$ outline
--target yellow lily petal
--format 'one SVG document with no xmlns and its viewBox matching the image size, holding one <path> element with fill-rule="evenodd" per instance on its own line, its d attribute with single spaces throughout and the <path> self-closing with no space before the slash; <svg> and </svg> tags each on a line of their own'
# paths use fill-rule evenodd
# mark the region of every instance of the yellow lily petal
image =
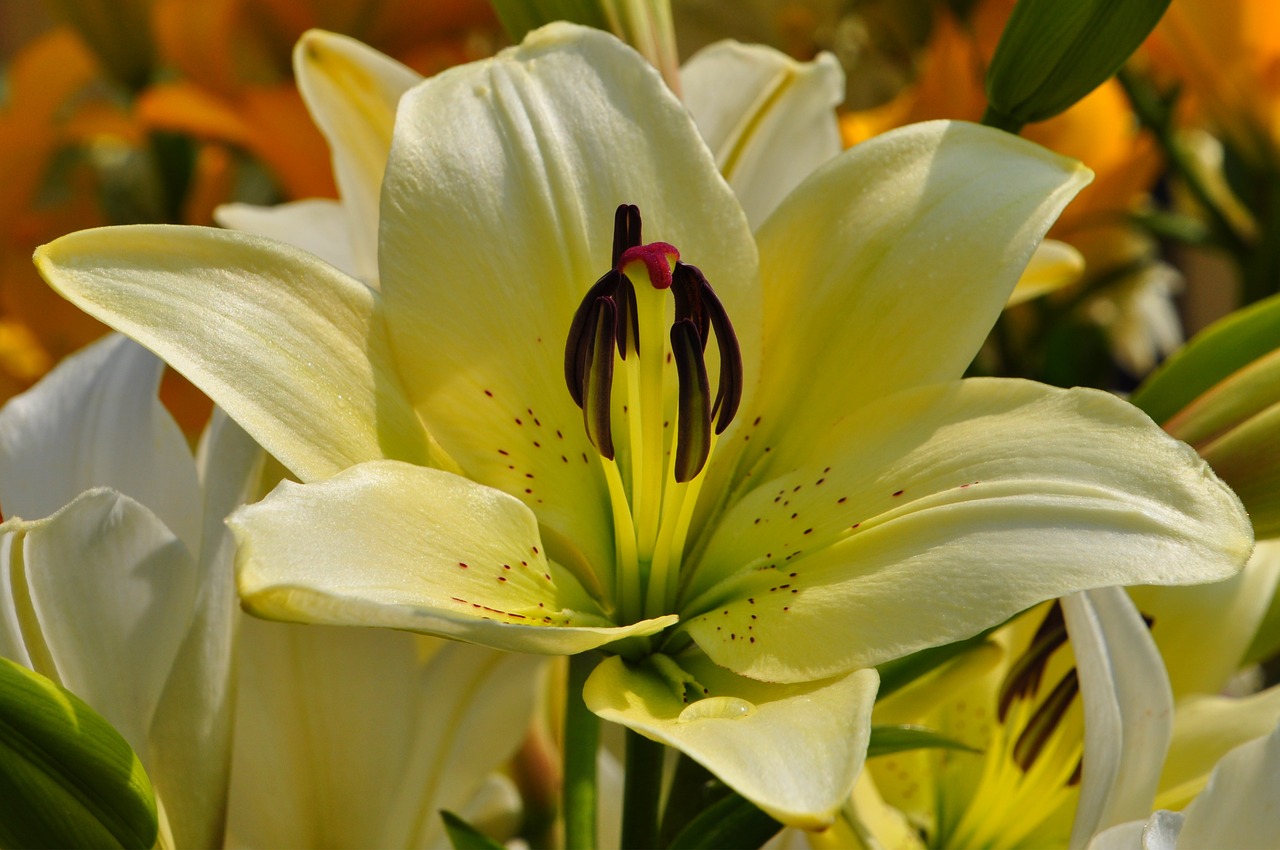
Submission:
<svg viewBox="0 0 1280 850">
<path fill-rule="evenodd" d="M 325 135 L 332 153 L 334 174 L 348 217 L 348 234 L 356 263 L 355 275 L 372 286 L 377 284 L 377 243 L 379 194 L 391 144 L 396 108 L 402 94 L 422 79 L 421 75 L 361 43 L 344 36 L 314 30 L 305 34 L 294 50 L 294 64 L 299 90 L 321 132 Z"/>
<path fill-rule="evenodd" d="M 839 678 L 794 685 L 778 685 L 748 680 L 717 667 L 695 654 L 673 659 L 658 656 L 641 665 L 629 664 L 616 656 L 606 659 L 591 674 L 582 693 L 587 706 L 596 714 L 677 749 L 707 767 L 734 790 L 783 823 L 810 829 L 828 827 L 848 798 L 862 766 L 870 731 L 870 713 L 879 679 L 874 670 L 860 670 Z M 681 671 L 711 693 L 709 697 L 686 699 L 688 688 L 676 678 Z"/>
<path fill-rule="evenodd" d="M 726 180 L 734 190 L 753 228 L 757 228 L 789 193 L 815 169 L 840 153 L 842 145 L 834 110 L 845 98 L 844 75 L 834 55 L 823 53 L 814 62 L 801 63 L 770 47 L 723 41 L 698 51 L 681 69 L 683 97 Z"/>
<path fill-rule="evenodd" d="M 780 451 L 779 428 L 787 428 L 787 446 L 805 447 L 808 433 L 819 435 L 854 405 L 920 384 L 959 378 L 982 344 L 1039 240 L 1063 206 L 1091 178 L 1088 169 L 1005 133 L 963 123 L 930 122 L 891 132 L 861 144 L 811 175 L 759 229 L 762 279 L 766 281 L 764 349 L 769 357 L 758 397 L 763 422 L 750 447 L 757 457 L 766 445 Z M 774 455 L 774 466 L 787 462 Z"/>
<path fill-rule="evenodd" d="M 1191 449 L 1155 428 L 1142 412 L 1097 390 L 1058 390 L 1026 381 L 978 379 L 911 390 L 853 412 L 832 434 L 803 446 L 809 457 L 794 470 L 761 482 L 726 512 L 708 544 L 681 613 L 691 634 L 713 660 L 744 675 L 771 681 L 801 681 L 872 665 L 919 649 L 967 637 L 1041 600 L 1093 587 L 1136 583 L 1194 583 L 1230 577 L 1242 566 L 1253 544 L 1248 519 L 1236 498 Z M 750 623 L 755 643 L 729 636 L 746 634 Z"/>
<path fill-rule="evenodd" d="M 585 436 L 583 416 L 565 388 L 564 349 L 567 331 L 585 292 L 610 266 L 614 213 L 620 202 L 639 205 L 646 241 L 667 240 L 701 268 L 726 306 L 747 357 L 758 351 L 758 290 L 755 250 L 745 218 L 682 105 L 638 54 L 603 32 L 554 23 L 489 62 L 465 66 L 428 80 L 402 99 L 383 195 L 380 270 L 391 338 L 412 400 L 440 444 L 469 477 L 519 497 L 598 574 L 608 576 L 615 552 L 608 492 L 596 451 Z M 748 362 L 748 387 L 757 367 Z"/>
<path fill-rule="evenodd" d="M 1244 664 L 1246 652 L 1263 622 L 1280 579 L 1280 541 L 1260 541 L 1245 568 L 1237 575 L 1224 581 L 1193 587 L 1142 587 L 1129 589 L 1141 612 L 1153 618 L 1151 632 L 1165 659 L 1174 693 L 1178 696 L 1220 693 Z"/>
<path fill-rule="evenodd" d="M 241 509 L 228 520 L 238 540 L 238 580 L 243 606 L 266 618 L 324 624 L 379 626 L 436 635 L 514 651 L 554 654 L 582 653 L 631 635 L 654 634 L 675 622 L 674 615 L 617 627 L 567 569 L 547 559 L 533 514 L 516 499 L 447 472 L 388 461 L 360 465 L 325 481 L 309 485 L 282 484 L 263 502 Z"/>
<path fill-rule="evenodd" d="M 1265 691 L 1243 698 L 1233 698 L 1210 695 L 1197 696 L 1179 701 L 1175 713 L 1174 737 L 1161 777 L 1161 789 L 1155 803 L 1158 808 L 1181 809 L 1203 789 L 1215 764 L 1231 749 L 1269 732 L 1280 722 L 1280 687 L 1273 687 Z"/>
<path fill-rule="evenodd" d="M 1084 273 L 1085 259 L 1077 249 L 1066 243 L 1054 240 L 1046 240 L 1037 247 L 1005 306 L 1014 306 L 1075 283 Z"/>
<path fill-rule="evenodd" d="M 1276 790 L 1280 783 L 1280 726 L 1268 735 L 1236 748 L 1225 756 L 1215 769 L 1205 789 L 1185 810 L 1182 829 L 1177 837 L 1177 847 L 1187 850 L 1210 850 L 1223 847 L 1258 848 L 1273 846 L 1280 834 L 1280 807 L 1276 803 Z"/>
<path fill-rule="evenodd" d="M 383 329 L 380 299 L 376 293 L 308 254 L 282 244 L 217 229 L 148 226 L 132 228 L 107 228 L 71 234 L 38 250 L 35 263 L 54 289 L 90 314 L 108 321 L 151 347 L 243 424 L 253 437 L 303 480 L 325 477 L 361 461 L 384 457 L 426 462 L 425 431 L 404 399 Z"/>
</svg>

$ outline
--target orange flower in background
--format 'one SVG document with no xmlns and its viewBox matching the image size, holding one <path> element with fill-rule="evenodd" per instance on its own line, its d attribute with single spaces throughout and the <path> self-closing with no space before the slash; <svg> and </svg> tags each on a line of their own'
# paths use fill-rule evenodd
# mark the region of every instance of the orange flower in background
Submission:
<svg viewBox="0 0 1280 850">
<path fill-rule="evenodd" d="M 1146 46 L 1146 53 L 1157 69 L 1174 77 L 1190 100 L 1191 113 L 1210 122 L 1244 155 L 1256 165 L 1277 165 L 1276 147 L 1280 142 L 1280 5 L 1271 0 L 1175 0 Z"/>
<path fill-rule="evenodd" d="M 1022 135 L 1054 151 L 1081 160 L 1095 172 L 1096 180 L 1066 209 L 1049 235 L 1078 248 L 1091 272 L 1143 267 L 1106 292 L 1106 304 L 1090 303 L 1087 315 L 1109 333 L 1113 357 L 1133 374 L 1144 374 L 1181 341 L 1181 331 L 1169 296 L 1176 287 L 1176 275 L 1154 260 L 1155 246 L 1127 223 L 1124 217 L 1143 201 L 1163 168 L 1154 139 L 1141 130 L 1119 82 L 1109 80 L 1060 116 L 1026 127 Z M 933 33 L 916 82 L 884 106 L 843 116 L 841 128 L 849 146 L 899 125 L 938 118 L 980 121 L 986 104 L 983 83 L 985 71 L 1014 4 L 1013 0 L 984 0 L 976 5 L 967 21 L 961 21 L 945 7 L 936 7 Z"/>
<path fill-rule="evenodd" d="M 1134 199 L 1143 196 L 1157 178 L 1160 168 L 1153 141 L 1139 130 L 1120 85 L 1113 80 L 1103 85 L 1059 117 L 1027 127 L 1022 135 L 1056 152 L 1081 160 L 1095 172 L 1096 179 L 1065 212 L 1051 235 L 1074 242 L 1071 235 L 1087 224 L 1129 209 Z M 934 31 L 916 83 L 887 104 L 871 110 L 846 115 L 841 124 L 848 145 L 904 124 L 939 118 L 980 121 L 986 102 L 983 87 L 984 73 L 1014 3 L 1010 0 L 985 0 L 975 7 L 968 22 L 961 22 L 945 7 L 935 9 Z"/>
<path fill-rule="evenodd" d="M 24 45 L 5 68 L 6 99 L 0 109 L 0 330 L 0 402 L 31 385 L 59 360 L 103 333 L 105 328 L 50 293 L 29 262 L 34 247 L 71 231 L 105 224 L 162 221 L 212 225 L 215 206 L 235 200 L 272 201 L 335 195 L 328 148 L 313 123 L 292 81 L 291 51 L 298 36 L 313 26 L 346 33 L 368 42 L 426 74 L 491 53 L 499 41 L 498 25 L 484 0 L 51 0 L 46 5 L 65 25 Z M 197 434 L 208 414 L 208 402 L 184 382 L 168 378 L 164 398 L 189 433 Z"/>
</svg>

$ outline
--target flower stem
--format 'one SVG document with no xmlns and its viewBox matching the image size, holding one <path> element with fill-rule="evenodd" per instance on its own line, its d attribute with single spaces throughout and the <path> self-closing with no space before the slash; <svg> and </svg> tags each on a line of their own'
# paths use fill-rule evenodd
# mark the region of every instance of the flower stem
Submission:
<svg viewBox="0 0 1280 850">
<path fill-rule="evenodd" d="M 599 660 L 592 652 L 570 656 L 566 693 L 564 727 L 564 789 L 563 798 L 566 850 L 591 850 L 597 846 L 597 754 L 600 732 L 600 720 L 586 707 L 583 697 L 583 688 L 587 678 Z"/>
<path fill-rule="evenodd" d="M 658 846 L 658 821 L 665 747 L 628 729 L 626 736 L 626 770 L 621 841 L 623 850 L 641 850 Z"/>
</svg>

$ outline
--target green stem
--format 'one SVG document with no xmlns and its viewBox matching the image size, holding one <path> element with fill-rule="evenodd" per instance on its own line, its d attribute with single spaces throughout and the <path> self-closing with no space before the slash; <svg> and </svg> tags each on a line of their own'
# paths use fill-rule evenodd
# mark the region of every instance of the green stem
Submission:
<svg viewBox="0 0 1280 850">
<path fill-rule="evenodd" d="M 587 708 L 583 699 L 583 686 L 599 660 L 592 652 L 570 656 L 566 694 L 564 728 L 564 789 L 563 798 L 566 850 L 591 850 L 598 846 L 597 833 L 597 755 L 600 733 L 600 719 Z"/>
<path fill-rule="evenodd" d="M 1019 134 L 1025 123 L 996 109 L 988 103 L 981 120 L 982 124 L 993 128 L 1000 129 L 1015 135 Z"/>
<path fill-rule="evenodd" d="M 1206 213 L 1223 244 L 1242 266 L 1250 250 L 1249 240 L 1239 232 L 1217 203 L 1210 190 L 1200 178 L 1199 172 L 1182 146 L 1177 142 L 1172 123 L 1172 109 L 1150 85 L 1126 69 L 1122 69 L 1115 76 L 1124 89 L 1132 107 L 1141 124 L 1151 131 L 1173 170 Z"/>
<path fill-rule="evenodd" d="M 658 821 L 665 747 L 628 729 L 626 736 L 626 770 L 622 832 L 622 850 L 641 850 L 658 846 Z"/>
</svg>

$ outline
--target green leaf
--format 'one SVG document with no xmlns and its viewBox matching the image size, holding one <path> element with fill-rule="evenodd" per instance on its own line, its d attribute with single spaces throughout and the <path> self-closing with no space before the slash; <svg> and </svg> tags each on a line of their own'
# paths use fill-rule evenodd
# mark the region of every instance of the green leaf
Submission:
<svg viewBox="0 0 1280 850">
<path fill-rule="evenodd" d="M 154 847 L 159 829 L 153 789 L 134 751 L 111 725 L 78 697 L 48 679 L 0 657 L 0 847 Z"/>
<path fill-rule="evenodd" d="M 1016 132 L 1023 124 L 1045 120 L 1066 110 L 1113 75 L 1154 28 L 1171 0 L 1018 0 L 1004 31 L 986 75 L 986 90 L 989 106 L 982 123 Z"/>
<path fill-rule="evenodd" d="M 470 824 L 457 815 L 446 810 L 441 810 L 440 814 L 452 846 L 456 850 L 505 850 L 504 846 L 483 834 Z"/>
<path fill-rule="evenodd" d="M 958 750 L 977 753 L 982 751 L 933 730 L 923 727 L 908 725 L 877 725 L 872 727 L 867 756 L 869 758 L 911 750 L 933 748 L 937 749 Z"/>
<path fill-rule="evenodd" d="M 1227 377 L 1280 346 L 1280 296 L 1273 296 L 1231 314 L 1206 328 L 1168 359 L 1132 394 L 1130 401 L 1162 425 L 1201 395 Z"/>
<path fill-rule="evenodd" d="M 675 837 L 670 846 L 674 850 L 708 850 L 712 848 L 731 848 L 758 847 L 762 845 L 782 828 L 781 824 L 737 794 L 731 794 L 708 808 Z"/>
<path fill-rule="evenodd" d="M 493 0 L 492 5 L 513 42 L 520 42 L 529 31 L 556 20 L 565 20 L 609 31 L 611 30 L 600 0 Z"/>
</svg>

